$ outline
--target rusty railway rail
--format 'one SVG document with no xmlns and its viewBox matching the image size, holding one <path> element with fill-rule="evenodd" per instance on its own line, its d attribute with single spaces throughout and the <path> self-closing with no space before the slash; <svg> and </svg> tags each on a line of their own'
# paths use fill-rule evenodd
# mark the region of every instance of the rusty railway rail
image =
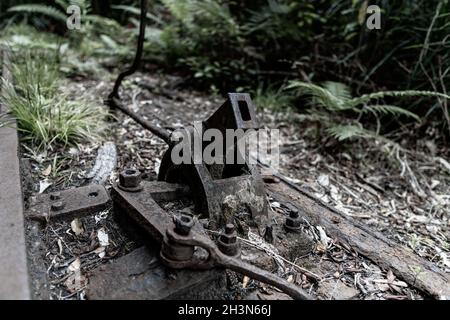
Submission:
<svg viewBox="0 0 450 320">
<path fill-rule="evenodd" d="M 0 114 L 4 113 L 2 120 L 3 120 L 5 125 L 0 126 L 0 170 L 1 174 L 0 185 L 0 285 L 0 299 L 30 299 L 30 291 L 27 264 L 24 223 L 21 181 L 19 159 L 19 140 L 15 120 L 8 115 L 6 106 L 0 105 Z M 0 48 L 0 52 L 3 61 L 2 70 L 2 77 L 8 81 L 12 81 L 12 77 L 9 66 L 10 62 L 10 55 L 9 48 Z M 3 88 L 3 84 L 0 85 L 0 94 L 2 94 Z"/>
</svg>

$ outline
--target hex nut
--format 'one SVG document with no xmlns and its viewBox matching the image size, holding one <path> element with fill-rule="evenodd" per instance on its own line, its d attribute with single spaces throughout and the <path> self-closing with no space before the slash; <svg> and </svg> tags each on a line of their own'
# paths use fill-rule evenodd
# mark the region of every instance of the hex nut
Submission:
<svg viewBox="0 0 450 320">
<path fill-rule="evenodd" d="M 298 210 L 296 209 L 292 209 L 289 214 L 289 215 L 286 219 L 285 224 L 285 228 L 289 231 L 294 231 L 294 232 L 299 230 L 301 226 L 301 222 L 299 216 Z"/>
<path fill-rule="evenodd" d="M 220 238 L 218 239 L 222 242 L 226 244 L 230 244 L 238 242 L 237 241 L 237 234 L 235 230 L 235 228 L 233 224 L 227 224 L 225 228 L 225 232 L 221 234 Z"/>
<path fill-rule="evenodd" d="M 173 219 L 175 226 L 174 230 L 177 234 L 185 236 L 189 234 L 191 229 L 194 225 L 194 221 L 192 217 L 186 214 L 182 214 L 180 215 L 175 215 Z"/>
<path fill-rule="evenodd" d="M 218 247 L 220 251 L 226 255 L 231 256 L 235 256 L 239 254 L 240 252 L 240 248 L 237 237 L 237 233 L 233 224 L 227 224 L 225 228 L 225 232 L 221 234 L 218 240 Z"/>
<path fill-rule="evenodd" d="M 50 199 L 54 201 L 57 200 L 59 200 L 61 197 L 61 193 L 59 192 L 55 192 L 51 194 L 50 195 Z"/>
<path fill-rule="evenodd" d="M 141 174 L 138 170 L 134 169 L 126 169 L 122 171 L 121 171 L 119 175 L 119 185 L 122 189 L 131 191 L 138 190 L 140 189 L 141 179 Z"/>
<path fill-rule="evenodd" d="M 52 202 L 51 209 L 51 210 L 56 211 L 62 210 L 64 207 L 64 203 L 62 201 L 58 201 L 53 203 Z"/>
</svg>

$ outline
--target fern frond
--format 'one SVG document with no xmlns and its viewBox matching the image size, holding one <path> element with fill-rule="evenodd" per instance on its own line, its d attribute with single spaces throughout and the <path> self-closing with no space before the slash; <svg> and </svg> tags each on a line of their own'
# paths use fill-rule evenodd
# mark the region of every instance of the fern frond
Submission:
<svg viewBox="0 0 450 320">
<path fill-rule="evenodd" d="M 403 115 L 408 117 L 413 118 L 418 121 L 420 120 L 420 117 L 414 113 L 407 110 L 403 108 L 393 105 L 367 105 L 360 111 L 364 113 L 369 112 L 370 112 L 383 115 L 391 114 L 392 115 Z"/>
<path fill-rule="evenodd" d="M 64 22 L 66 21 L 67 17 L 64 13 L 59 10 L 55 9 L 54 7 L 38 4 L 27 4 L 23 5 L 20 5 L 14 6 L 8 9 L 8 12 L 26 13 L 33 14 L 42 14 L 52 18 L 59 21 Z"/>
<path fill-rule="evenodd" d="M 129 5 L 113 5 L 112 8 L 113 9 L 119 10 L 135 15 L 139 16 L 141 12 L 141 10 L 140 9 Z M 151 20 L 157 23 L 158 24 L 163 24 L 163 21 L 156 16 L 148 12 L 147 13 L 146 17 L 150 20 Z"/>
<path fill-rule="evenodd" d="M 116 20 L 97 15 L 91 14 L 87 15 L 86 14 L 85 20 L 96 25 L 101 27 L 110 29 L 111 33 L 115 31 L 119 31 L 122 30 L 122 27 Z"/>
<path fill-rule="evenodd" d="M 407 90 L 402 91 L 384 91 L 367 94 L 361 96 L 353 99 L 351 99 L 350 103 L 355 106 L 361 104 L 369 102 L 371 100 L 378 99 L 382 99 L 388 97 L 414 97 L 412 96 L 421 97 L 435 97 L 447 99 L 450 99 L 450 96 L 446 94 L 438 92 L 429 91 Z"/>
<path fill-rule="evenodd" d="M 190 26 L 193 22 L 194 17 L 193 6 L 193 2 L 196 2 L 196 0 L 192 1 L 182 0 L 162 0 L 163 4 L 168 8 L 170 12 L 177 20 L 182 21 L 184 25 Z"/>
<path fill-rule="evenodd" d="M 314 97 L 314 103 L 318 104 L 318 105 L 327 109 L 335 111 L 339 111 L 349 109 L 347 105 L 347 99 L 334 95 L 333 93 L 326 89 L 314 84 L 298 81 L 291 81 L 285 89 L 297 89 L 300 94 L 308 94 Z M 333 88 L 337 90 L 337 87 Z M 342 92 L 339 93 L 342 95 Z"/>
<path fill-rule="evenodd" d="M 323 83 L 322 87 L 330 92 L 330 93 L 338 98 L 346 100 L 352 98 L 351 91 L 350 87 L 347 85 L 339 82 L 327 81 Z"/>
<path fill-rule="evenodd" d="M 225 31 L 229 34 L 237 34 L 239 31 L 239 26 L 233 18 L 227 6 L 222 4 L 216 0 L 162 0 L 163 4 L 168 8 L 171 14 L 187 28 L 195 31 L 193 32 L 205 32 L 198 21 L 206 21 L 210 25 L 212 24 L 217 26 L 217 30 Z"/>
<path fill-rule="evenodd" d="M 360 126 L 356 125 L 333 125 L 326 129 L 326 130 L 329 135 L 333 137 L 339 141 L 347 140 L 352 138 L 361 137 L 367 137 L 372 135 L 375 133 L 370 133 L 366 130 Z"/>
</svg>

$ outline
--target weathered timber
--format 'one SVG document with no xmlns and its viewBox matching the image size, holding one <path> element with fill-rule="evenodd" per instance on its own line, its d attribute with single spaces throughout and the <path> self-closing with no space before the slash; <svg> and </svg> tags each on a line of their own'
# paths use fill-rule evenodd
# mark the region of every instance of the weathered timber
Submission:
<svg viewBox="0 0 450 320">
<path fill-rule="evenodd" d="M 367 226 L 347 216 L 343 213 L 331 207 L 299 187 L 291 184 L 283 178 L 281 183 L 273 184 L 265 184 L 269 194 L 278 201 L 284 203 L 290 203 L 302 209 L 299 214 L 306 214 L 305 218 L 309 219 L 314 224 L 323 226 L 328 234 L 351 247 L 360 254 L 370 260 L 383 269 L 390 269 L 396 276 L 427 295 L 439 299 L 450 299 L 450 276 L 428 261 L 420 257 L 407 248 L 388 239 L 380 233 L 373 230 Z"/>
</svg>

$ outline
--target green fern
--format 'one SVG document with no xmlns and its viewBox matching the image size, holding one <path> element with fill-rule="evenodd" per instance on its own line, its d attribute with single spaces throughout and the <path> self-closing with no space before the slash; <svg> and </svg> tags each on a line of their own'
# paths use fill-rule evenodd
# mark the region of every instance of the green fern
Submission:
<svg viewBox="0 0 450 320">
<path fill-rule="evenodd" d="M 360 137 L 365 137 L 374 136 L 373 132 L 368 131 L 363 128 L 359 125 L 332 125 L 326 129 L 326 132 L 331 136 L 339 141 L 341 141 L 353 138 Z"/>
<path fill-rule="evenodd" d="M 356 105 L 364 103 L 367 103 L 372 100 L 378 99 L 382 99 L 386 97 L 399 97 L 399 98 L 416 96 L 417 97 L 434 97 L 446 99 L 450 99 L 450 96 L 446 94 L 438 92 L 429 91 L 407 90 L 402 91 L 384 91 L 367 94 L 361 96 L 353 99 L 351 101 L 352 104 Z"/>
<path fill-rule="evenodd" d="M 352 98 L 351 91 L 350 87 L 345 84 L 337 82 L 329 81 L 327 81 L 323 83 L 323 88 L 330 92 L 333 95 L 338 98 L 347 100 Z"/>
<path fill-rule="evenodd" d="M 393 115 L 403 115 L 408 117 L 413 118 L 418 121 L 420 121 L 420 116 L 419 118 L 416 114 L 405 109 L 397 106 L 391 105 L 368 105 L 370 106 L 366 106 L 360 111 L 363 113 L 372 112 L 370 113 L 384 115 L 390 114 Z"/>
<path fill-rule="evenodd" d="M 112 5 L 111 8 L 113 9 L 120 10 L 124 12 L 131 13 L 131 14 L 136 16 L 140 16 L 141 10 L 140 8 L 135 7 L 128 5 Z M 151 20 L 161 25 L 163 24 L 163 21 L 156 16 L 152 14 L 149 12 L 147 12 L 147 16 L 146 14 L 147 19 Z"/>
<path fill-rule="evenodd" d="M 239 26 L 233 18 L 227 6 L 222 4 L 215 0 L 162 0 L 163 4 L 168 8 L 173 17 L 179 21 L 188 29 L 192 32 L 200 34 L 208 33 L 210 35 L 215 32 L 224 32 L 230 35 L 236 35 L 239 31 Z"/>
<path fill-rule="evenodd" d="M 384 91 L 367 94 L 357 97 L 352 98 L 348 86 L 340 83 L 332 82 L 326 82 L 321 86 L 309 83 L 298 81 L 292 81 L 285 89 L 296 89 L 298 93 L 311 95 L 313 98 L 313 104 L 327 109 L 333 111 L 338 111 L 351 110 L 359 113 L 363 113 L 369 111 L 375 113 L 382 114 L 401 115 L 420 120 L 416 114 L 398 106 L 378 104 L 374 105 L 368 104 L 373 100 L 377 100 L 389 97 L 395 97 L 400 98 L 416 96 L 425 97 L 434 97 L 450 99 L 450 96 L 437 92 L 412 90 L 398 91 Z"/>
<path fill-rule="evenodd" d="M 352 108 L 348 103 L 349 99 L 345 98 L 345 94 L 344 91 L 336 92 L 340 88 L 336 84 L 332 89 L 335 93 L 323 87 L 314 84 L 298 81 L 291 81 L 285 89 L 296 89 L 300 94 L 305 95 L 307 94 L 312 96 L 314 104 L 332 111 L 338 111 L 347 110 Z M 326 85 L 331 89 L 331 82 L 327 82 Z"/>
<path fill-rule="evenodd" d="M 285 89 L 294 90 L 301 95 L 310 95 L 312 98 L 312 105 L 331 112 L 352 111 L 358 115 L 358 119 L 362 114 L 371 113 L 375 115 L 378 119 L 378 115 L 384 115 L 405 116 L 420 122 L 419 116 L 408 110 L 395 105 L 381 104 L 371 104 L 371 101 L 391 97 L 399 98 L 416 96 L 427 97 L 436 97 L 450 100 L 450 96 L 439 92 L 408 90 L 404 91 L 384 91 L 367 94 L 357 97 L 352 97 L 350 88 L 344 84 L 335 82 L 326 82 L 320 86 L 314 84 L 298 81 L 291 81 Z M 340 141 L 357 137 L 376 137 L 381 138 L 378 134 L 362 127 L 360 123 L 348 125 L 337 124 L 330 120 L 322 122 L 328 134 Z"/>
<path fill-rule="evenodd" d="M 19 5 L 12 7 L 8 9 L 8 12 L 24 13 L 35 14 L 40 14 L 45 15 L 59 21 L 64 22 L 66 21 L 67 17 L 63 12 L 51 6 L 44 5 L 38 4 L 26 4 L 24 5 Z"/>
</svg>

